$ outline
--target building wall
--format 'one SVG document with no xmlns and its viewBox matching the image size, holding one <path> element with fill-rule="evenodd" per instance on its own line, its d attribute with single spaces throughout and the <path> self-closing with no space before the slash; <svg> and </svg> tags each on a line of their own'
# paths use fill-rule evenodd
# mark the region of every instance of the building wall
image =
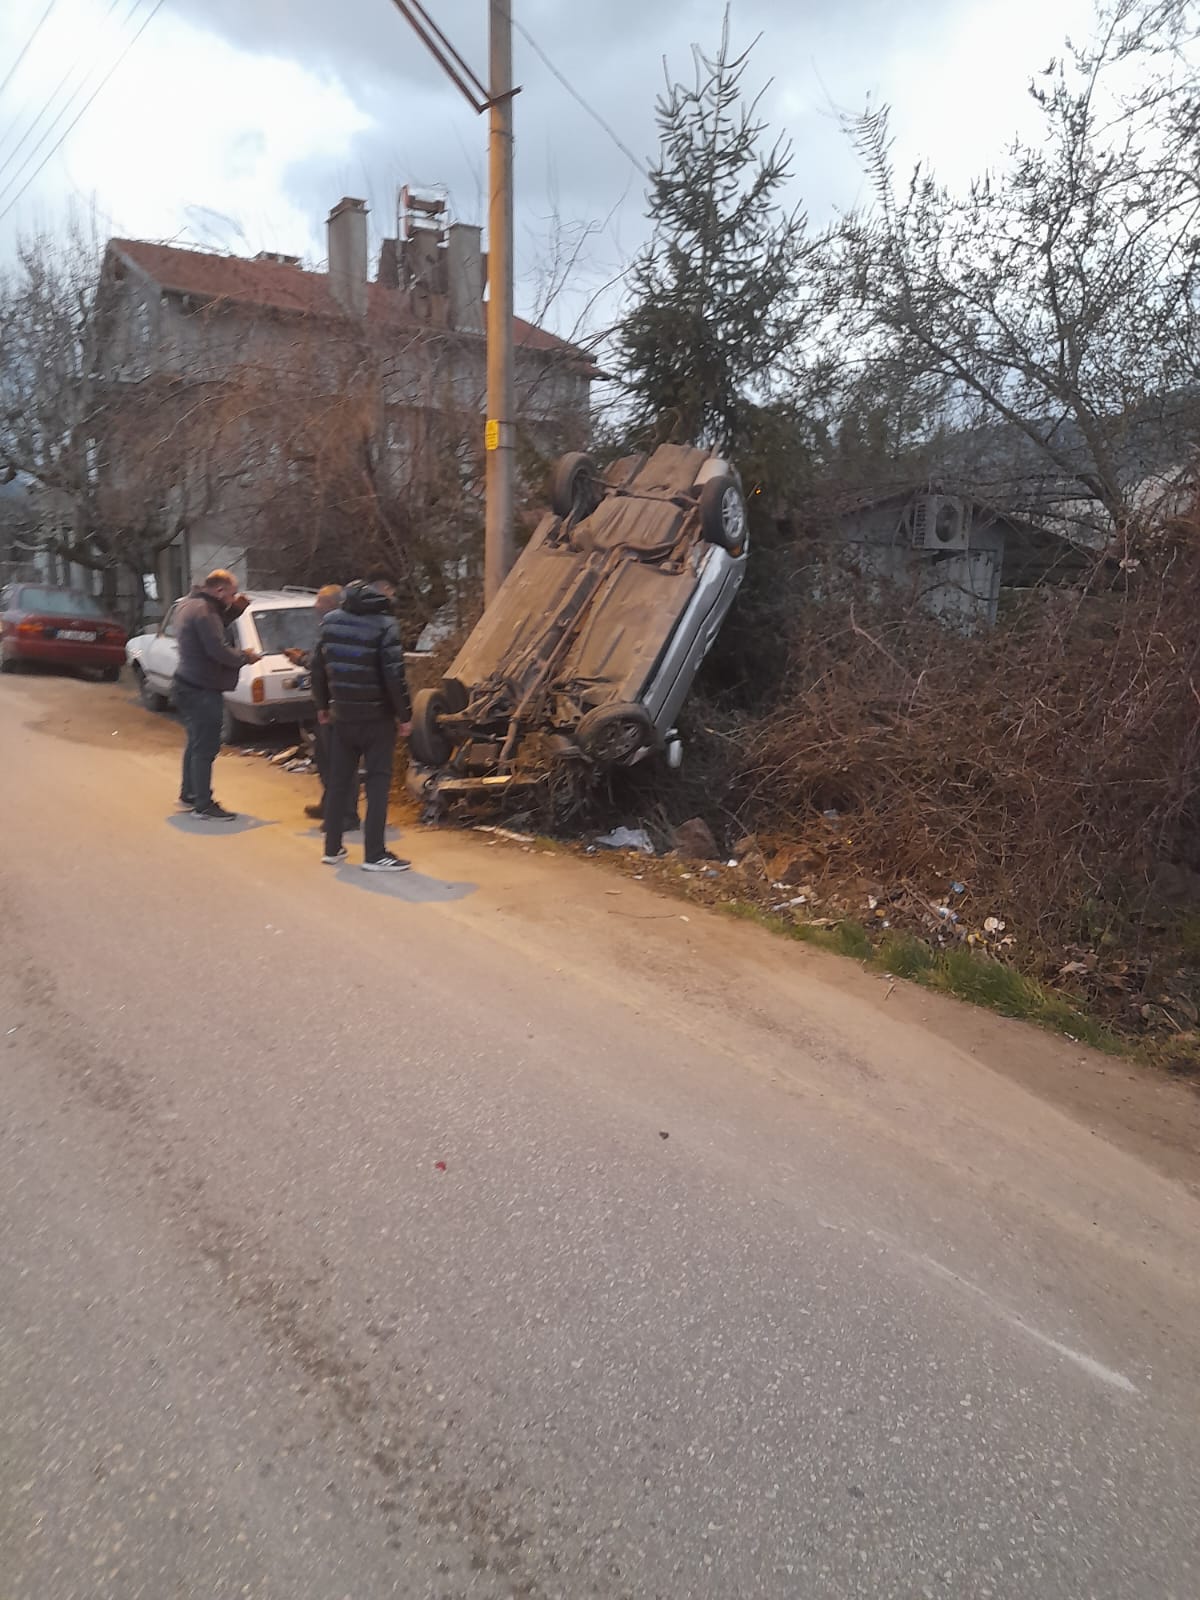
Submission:
<svg viewBox="0 0 1200 1600">
<path fill-rule="evenodd" d="M 1004 557 L 1005 533 L 999 522 L 977 523 L 971 529 L 969 550 L 958 552 L 933 552 L 913 548 L 904 517 L 908 502 L 866 508 L 844 518 L 841 534 L 845 557 L 882 592 L 884 585 L 893 587 L 931 615 L 966 628 L 993 625 L 996 619 Z"/>
</svg>

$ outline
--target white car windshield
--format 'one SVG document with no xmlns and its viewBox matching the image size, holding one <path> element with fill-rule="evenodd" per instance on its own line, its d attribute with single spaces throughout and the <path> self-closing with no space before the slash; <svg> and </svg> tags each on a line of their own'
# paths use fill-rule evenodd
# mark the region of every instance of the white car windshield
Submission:
<svg viewBox="0 0 1200 1600">
<path fill-rule="evenodd" d="M 263 654 L 277 654 L 292 649 L 311 652 L 316 643 L 318 619 L 314 608 L 310 605 L 251 610 Z"/>
</svg>

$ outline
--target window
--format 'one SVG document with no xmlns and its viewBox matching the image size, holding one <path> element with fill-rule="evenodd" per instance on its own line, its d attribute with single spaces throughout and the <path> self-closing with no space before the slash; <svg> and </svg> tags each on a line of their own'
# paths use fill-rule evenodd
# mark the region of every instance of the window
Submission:
<svg viewBox="0 0 1200 1600">
<path fill-rule="evenodd" d="M 53 616 L 72 617 L 104 617 L 105 612 L 92 597 L 81 592 L 38 586 L 23 586 L 19 592 L 17 609 Z"/>
<path fill-rule="evenodd" d="M 175 637 L 176 631 L 176 617 L 178 606 L 178 601 L 165 616 L 162 626 L 162 632 L 163 636 L 168 638 Z"/>
<path fill-rule="evenodd" d="M 254 610 L 252 614 L 263 654 L 277 654 L 292 649 L 311 652 L 316 644 L 318 620 L 315 610 L 311 605 Z"/>
</svg>

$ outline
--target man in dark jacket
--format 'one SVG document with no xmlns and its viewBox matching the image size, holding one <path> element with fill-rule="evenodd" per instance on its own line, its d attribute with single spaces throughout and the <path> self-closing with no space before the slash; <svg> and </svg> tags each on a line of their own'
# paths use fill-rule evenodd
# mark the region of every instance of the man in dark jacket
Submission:
<svg viewBox="0 0 1200 1600">
<path fill-rule="evenodd" d="M 195 815 L 207 820 L 228 821 L 237 819 L 213 798 L 211 784 L 213 763 L 220 749 L 223 714 L 223 694 L 236 686 L 241 667 L 260 659 L 258 652 L 232 648 L 225 640 L 225 629 L 249 606 L 248 598 L 238 594 L 236 578 L 223 568 L 212 571 L 202 584 L 195 586 L 175 611 L 178 654 L 172 694 L 188 734 L 183 760 L 180 804 L 191 807 Z"/>
<path fill-rule="evenodd" d="M 342 842 L 343 822 L 359 760 L 365 764 L 364 870 L 386 872 L 406 871 L 411 864 L 385 849 L 387 809 L 397 736 L 411 733 L 411 711 L 401 639 L 391 604 L 396 589 L 389 578 L 379 573 L 349 584 L 342 605 L 323 618 L 312 662 L 312 690 L 320 724 L 332 727 L 330 778 L 325 803 L 325 864 L 337 865 L 348 857 Z"/>
<path fill-rule="evenodd" d="M 320 802 L 304 806 L 306 816 L 315 820 L 323 820 L 329 783 L 333 730 L 330 723 L 317 723 L 314 744 L 315 760 L 321 787 Z M 319 589 L 313 600 L 318 622 L 341 605 L 344 599 L 344 590 L 340 585 L 328 584 Z M 357 831 L 361 825 L 358 814 L 358 785 L 356 773 L 351 785 L 343 827 L 343 833 Z M 311 669 L 314 652 L 293 648 L 283 652 L 293 663 L 305 669 Z"/>
</svg>

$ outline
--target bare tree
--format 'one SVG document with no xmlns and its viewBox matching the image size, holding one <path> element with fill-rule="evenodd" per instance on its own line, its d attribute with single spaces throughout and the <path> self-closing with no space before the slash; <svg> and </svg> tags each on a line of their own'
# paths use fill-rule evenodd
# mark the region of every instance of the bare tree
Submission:
<svg viewBox="0 0 1200 1600">
<path fill-rule="evenodd" d="M 1051 64 L 1031 88 L 1042 120 L 1043 138 L 1014 144 L 1008 164 L 956 196 L 921 166 L 897 196 L 886 110 L 857 119 L 852 129 L 875 185 L 875 207 L 847 220 L 829 257 L 829 302 L 841 309 L 841 331 L 864 354 L 875 377 L 893 389 L 922 385 L 938 397 L 944 425 L 956 438 L 942 465 L 972 475 L 975 486 L 1073 522 L 1082 535 L 1113 534 L 1134 541 L 1157 519 L 1147 483 L 1171 493 L 1196 436 L 1200 374 L 1196 151 L 1197 78 L 1182 67 L 1196 39 L 1189 0 L 1113 0 L 1099 8 L 1095 38 Z"/>
</svg>

